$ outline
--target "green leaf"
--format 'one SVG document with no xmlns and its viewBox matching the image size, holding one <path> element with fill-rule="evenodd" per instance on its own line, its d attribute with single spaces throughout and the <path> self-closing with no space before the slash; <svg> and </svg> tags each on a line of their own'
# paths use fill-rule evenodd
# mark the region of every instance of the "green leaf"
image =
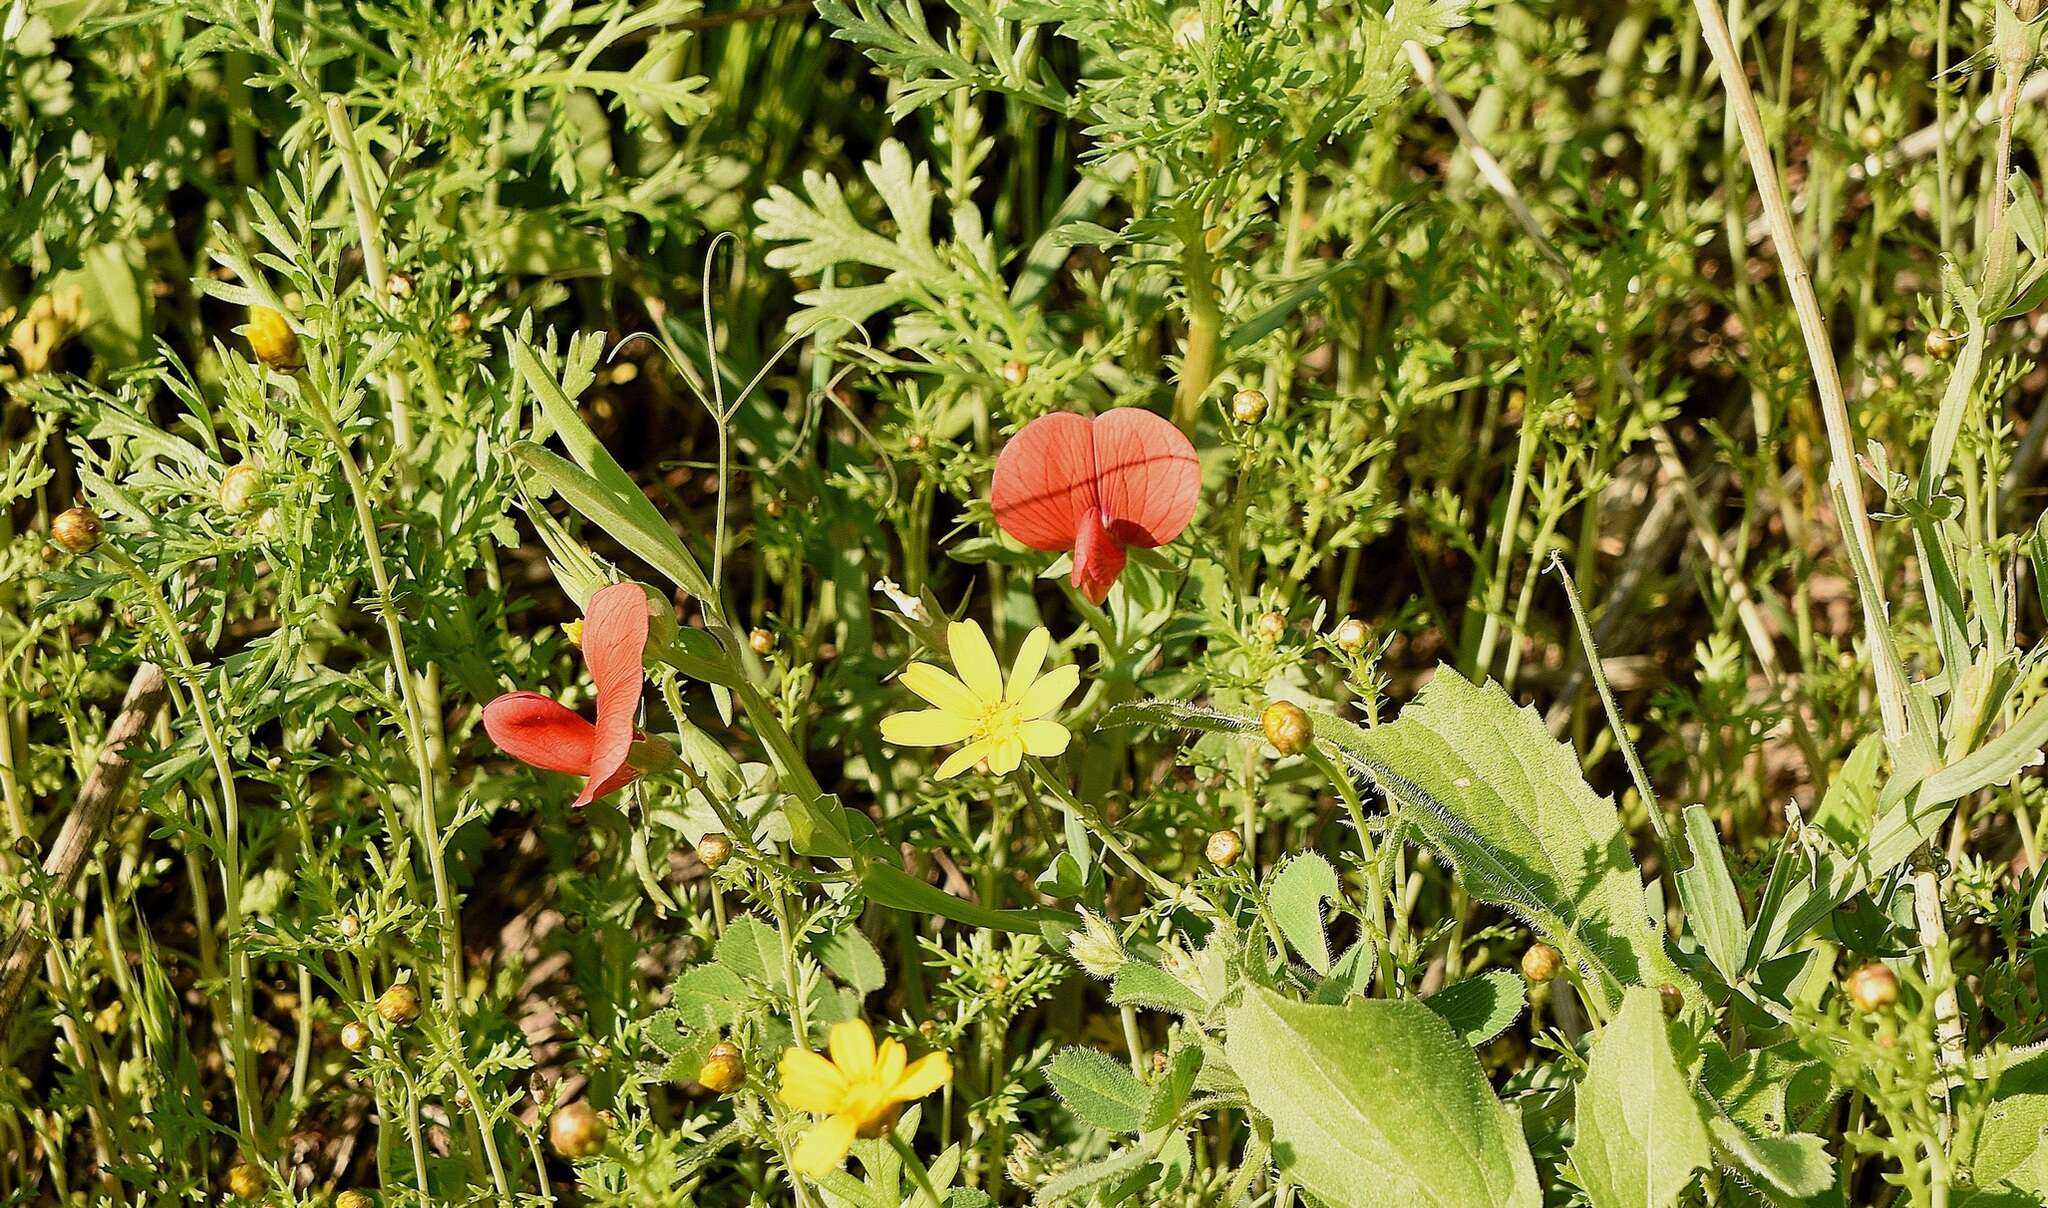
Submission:
<svg viewBox="0 0 2048 1208">
<path fill-rule="evenodd" d="M 1243 1081 L 1255 1108 L 1272 1123 L 1275 1158 L 1283 1172 L 1332 1208 L 1435 1206 L 1439 1208 L 1536 1208 L 1541 1202 L 1534 1167 L 1517 1119 L 1495 1096 L 1469 1047 L 1440 1016 L 1416 1000 L 1355 1000 L 1339 1006 L 1297 1004 L 1256 986 L 1229 1015 L 1226 1048 L 1229 1064 Z"/>
<path fill-rule="evenodd" d="M 1712 1160 L 1708 1131 L 1698 1104 L 1670 1046 L 1669 1027 L 1656 992 L 1638 986 L 1625 993 L 1620 1013 L 1602 1031 L 1590 1052 L 1587 1071 L 1576 1093 L 1575 1139 L 1568 1154 L 1578 1181 L 1596 1208 L 1663 1208 L 1676 1202 L 1697 1171 L 1708 1167 Z"/>
<path fill-rule="evenodd" d="M 1727 867 L 1716 826 L 1704 805 L 1695 804 L 1684 808 L 1682 826 L 1692 864 L 1676 874 L 1679 895 L 1684 906 L 1688 926 L 1715 967 L 1731 982 L 1739 977 L 1749 935 L 1737 890 Z"/>
<path fill-rule="evenodd" d="M 1079 917 L 1071 913 L 1043 908 L 1021 909 L 995 909 L 958 897 L 886 863 L 868 860 L 861 867 L 860 884 L 870 901 L 896 909 L 936 915 L 973 926 L 1026 934 L 1046 934 L 1047 928 L 1068 929 L 1079 926 Z"/>
<path fill-rule="evenodd" d="M 1717 1153 L 1723 1161 L 1773 1192 L 1799 1199 L 1820 1195 L 1834 1184 L 1834 1166 L 1823 1138 L 1806 1132 L 1777 1137 L 1761 1137 L 1752 1134 L 1718 1113 L 1707 1120 Z"/>
<path fill-rule="evenodd" d="M 788 985 L 783 965 L 781 944 L 776 932 L 760 920 L 749 915 L 742 915 L 730 923 L 716 944 L 715 953 L 719 965 L 741 978 L 759 983 L 778 991 L 786 991 Z"/>
<path fill-rule="evenodd" d="M 1084 1121 L 1109 1131 L 1135 1133 L 1145 1127 L 1152 1095 L 1126 1065 L 1096 1050 L 1072 1047 L 1060 1051 L 1046 1067 L 1046 1078 L 1069 1108 Z"/>
<path fill-rule="evenodd" d="M 747 993 L 745 985 L 734 971 L 721 964 L 705 964 L 693 968 L 678 976 L 671 989 L 669 1006 L 683 1026 L 694 1031 L 712 1030 L 732 1021 Z"/>
<path fill-rule="evenodd" d="M 1198 1017 L 1207 1012 L 1207 1004 L 1199 994 L 1177 978 L 1157 966 L 1133 959 L 1121 966 L 1113 977 L 1110 998 L 1115 1005 L 1139 1007 L 1190 1017 Z"/>
<path fill-rule="evenodd" d="M 1510 972 L 1496 970 L 1456 982 L 1423 999 L 1423 1003 L 1446 1020 L 1469 1047 L 1478 1047 L 1498 1036 L 1520 1016 L 1526 1004 L 1524 981 Z"/>
<path fill-rule="evenodd" d="M 886 971 L 881 957 L 871 941 L 851 922 L 830 936 L 819 946 L 818 955 L 821 962 L 841 981 L 863 996 L 886 985 Z"/>
<path fill-rule="evenodd" d="M 1142 1124 L 1145 1130 L 1161 1129 L 1170 1124 L 1186 1104 L 1203 1062 L 1203 1051 L 1199 1045 L 1191 1044 L 1178 1049 L 1172 1054 L 1165 1072 L 1151 1088 L 1151 1098 Z"/>
<path fill-rule="evenodd" d="M 1320 1004 L 1336 1004 L 1356 995 L 1364 995 L 1376 974 L 1377 948 L 1369 935 L 1361 935 L 1351 948 L 1336 960 L 1329 975 L 1311 993 L 1309 1001 Z"/>
<path fill-rule="evenodd" d="M 1322 913 L 1322 902 L 1340 897 L 1337 875 L 1326 859 L 1317 853 L 1307 852 L 1282 862 L 1271 878 L 1268 889 L 1269 903 L 1274 918 L 1286 940 L 1318 974 L 1329 974 L 1332 964 Z"/>
<path fill-rule="evenodd" d="M 2043 1052 L 2010 1067 L 1999 1075 L 1991 1100 L 1985 1110 L 1966 1164 L 1977 1188 L 2022 1191 L 2048 1201 L 2048 1052 Z"/>
<path fill-rule="evenodd" d="M 1141 1147 L 1132 1146 L 1114 1152 L 1106 1157 L 1071 1168 L 1048 1179 L 1037 1188 L 1036 1203 L 1040 1205 L 1055 1205 L 1072 1202 L 1075 1198 L 1104 1184 L 1135 1171 L 1150 1161 L 1150 1155 Z"/>
</svg>

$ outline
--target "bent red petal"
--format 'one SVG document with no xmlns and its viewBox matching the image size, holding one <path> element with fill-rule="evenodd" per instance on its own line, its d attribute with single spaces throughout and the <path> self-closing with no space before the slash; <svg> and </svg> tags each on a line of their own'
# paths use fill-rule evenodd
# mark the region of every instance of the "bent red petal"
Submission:
<svg viewBox="0 0 2048 1208">
<path fill-rule="evenodd" d="M 1029 547 L 1050 551 L 1072 549 L 1081 516 L 1095 505 L 1095 467 L 1090 420 L 1077 414 L 1061 412 L 1042 416 L 1025 425 L 1004 447 L 997 459 L 991 490 L 991 504 L 998 524 L 1010 535 Z"/>
<path fill-rule="evenodd" d="M 485 706 L 482 719 L 486 732 L 501 750 L 527 764 L 550 771 L 583 774 L 588 770 L 597 730 L 588 720 L 549 698 L 533 692 L 515 692 L 499 696 Z"/>
<path fill-rule="evenodd" d="M 1072 585 L 1091 603 L 1101 605 L 1126 563 L 1126 549 L 1105 526 L 1098 510 L 1091 508 L 1085 514 L 1076 531 L 1071 578 Z"/>
<path fill-rule="evenodd" d="M 1097 498 L 1110 533 L 1123 543 L 1153 547 L 1169 543 L 1183 531 L 1193 517 L 1200 491 L 1200 466 L 1192 443 L 1174 424 L 1156 414 L 1137 408 L 1117 408 L 1098 416 L 1092 424 Z"/>
<path fill-rule="evenodd" d="M 618 778 L 627 765 L 644 679 L 643 661 L 649 628 L 649 606 L 646 591 L 635 582 L 610 585 L 594 594 L 587 604 L 583 632 L 583 653 L 597 692 L 597 723 L 587 771 L 591 781 L 577 803 L 584 804 L 626 781 Z"/>
</svg>

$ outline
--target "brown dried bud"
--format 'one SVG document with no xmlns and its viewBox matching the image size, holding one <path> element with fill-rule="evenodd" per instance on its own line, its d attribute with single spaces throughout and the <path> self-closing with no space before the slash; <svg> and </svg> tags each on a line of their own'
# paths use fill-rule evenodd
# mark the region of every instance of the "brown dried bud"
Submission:
<svg viewBox="0 0 2048 1208">
<path fill-rule="evenodd" d="M 742 1086 L 746 1079 L 746 1068 L 739 1049 L 729 1041 L 722 1041 L 713 1046 L 698 1073 L 697 1081 L 708 1090 L 721 1095 L 730 1093 Z"/>
<path fill-rule="evenodd" d="M 1558 976 L 1562 968 L 1561 953 L 1548 943 L 1538 942 L 1531 945 L 1523 954 L 1520 964 L 1523 975 L 1529 982 L 1537 984 L 1548 983 Z"/>
<path fill-rule="evenodd" d="M 1674 985 L 1666 983 L 1660 986 L 1658 992 L 1662 1009 L 1667 1017 L 1676 1017 L 1684 1007 L 1684 998 L 1682 992 Z"/>
<path fill-rule="evenodd" d="M 1244 854 L 1244 842 L 1236 830 L 1222 829 L 1214 832 L 1208 837 L 1205 847 L 1205 855 L 1210 863 L 1220 868 L 1226 868 L 1235 864 Z"/>
<path fill-rule="evenodd" d="M 103 526 L 96 513 L 85 507 L 73 507 L 60 513 L 51 521 L 50 538 L 60 548 L 71 554 L 84 554 L 97 547 L 103 537 Z"/>
<path fill-rule="evenodd" d="M 696 851 L 699 858 L 707 869 L 715 870 L 727 862 L 733 853 L 734 847 L 729 837 L 721 832 L 708 832 L 696 843 Z"/>
<path fill-rule="evenodd" d="M 1295 755 L 1306 751 L 1313 742 L 1313 726 L 1305 710 L 1291 702 L 1277 701 L 1267 705 L 1261 716 L 1261 724 L 1267 742 L 1282 755 Z"/>
<path fill-rule="evenodd" d="M 400 982 L 386 989 L 376 1001 L 375 1009 L 380 1018 L 394 1026 L 407 1026 L 417 1019 L 420 1007 L 419 995 L 415 987 L 409 982 Z"/>
<path fill-rule="evenodd" d="M 1852 1005 L 1865 1013 L 1874 1013 L 1887 1009 L 1896 1002 L 1898 995 L 1898 979 L 1890 967 L 1874 962 L 1862 966 L 1851 973 L 1845 982 L 1845 991 Z"/>
<path fill-rule="evenodd" d="M 1250 425 L 1259 422 L 1267 412 L 1268 400 L 1262 391 L 1248 388 L 1236 392 L 1232 399 L 1232 416 L 1239 424 Z"/>
<path fill-rule="evenodd" d="M 580 1100 L 557 1108 L 549 1122 L 549 1137 L 552 1146 L 559 1155 L 572 1160 L 591 1157 L 602 1151 L 608 1129 L 606 1122 L 588 1102 Z"/>
</svg>

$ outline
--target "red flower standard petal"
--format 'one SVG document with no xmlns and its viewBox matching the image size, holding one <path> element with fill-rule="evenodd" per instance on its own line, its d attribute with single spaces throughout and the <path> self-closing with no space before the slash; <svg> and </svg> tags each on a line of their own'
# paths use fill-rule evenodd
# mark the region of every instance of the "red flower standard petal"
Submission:
<svg viewBox="0 0 2048 1208">
<path fill-rule="evenodd" d="M 1200 466 L 1192 443 L 1174 424 L 1155 414 L 1138 408 L 1118 408 L 1098 416 L 1092 424 L 1097 495 L 1106 527 L 1122 543 L 1147 547 L 1162 546 L 1177 537 L 1192 519 L 1200 491 Z"/>
<path fill-rule="evenodd" d="M 649 628 L 649 608 L 646 593 L 636 582 L 611 585 L 595 593 L 588 602 L 582 634 L 584 657 L 598 694 L 595 739 L 587 769 L 589 780 L 575 804 L 585 805 L 630 780 L 634 771 L 627 766 L 644 679 L 643 659 Z"/>
<path fill-rule="evenodd" d="M 589 721 L 550 698 L 531 692 L 513 692 L 497 697 L 484 707 L 482 720 L 487 733 L 502 750 L 529 765 L 556 772 L 584 774 L 589 766 L 597 730 Z"/>
<path fill-rule="evenodd" d="M 999 526 L 1032 549 L 1074 551 L 1072 583 L 1089 601 L 1100 604 L 1125 565 L 1127 545 L 1155 547 L 1175 539 L 1192 519 L 1200 489 L 1200 466 L 1192 445 L 1173 423 L 1140 408 L 1117 408 L 1089 420 L 1070 413 L 1054 413 L 1029 422 L 998 455 L 990 499 Z"/>
</svg>

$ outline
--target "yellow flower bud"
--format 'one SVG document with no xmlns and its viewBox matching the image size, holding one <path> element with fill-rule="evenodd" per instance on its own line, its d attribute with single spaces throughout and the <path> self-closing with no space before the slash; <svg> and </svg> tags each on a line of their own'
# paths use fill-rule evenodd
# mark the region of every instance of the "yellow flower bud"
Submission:
<svg viewBox="0 0 2048 1208">
<path fill-rule="evenodd" d="M 1257 423 L 1265 415 L 1269 402 L 1262 391 L 1255 389 L 1244 389 L 1235 393 L 1232 399 L 1232 416 L 1240 424 L 1249 425 Z"/>
<path fill-rule="evenodd" d="M 1558 976 L 1562 968 L 1561 954 L 1556 948 L 1546 943 L 1540 942 L 1531 945 L 1523 954 L 1520 964 L 1523 975 L 1529 982 L 1539 984 L 1546 983 Z"/>
<path fill-rule="evenodd" d="M 708 1090 L 723 1095 L 738 1089 L 746 1081 L 746 1067 L 737 1046 L 728 1041 L 721 1041 L 712 1048 L 698 1074 L 697 1081 Z"/>
<path fill-rule="evenodd" d="M 420 1006 L 419 996 L 415 987 L 409 982 L 400 982 L 386 989 L 376 1001 L 375 1009 L 379 1017 L 395 1027 L 409 1025 L 417 1019 Z"/>
<path fill-rule="evenodd" d="M 103 525 L 96 513 L 85 507 L 73 507 L 60 513 L 51 520 L 50 535 L 53 542 L 68 553 L 84 554 L 97 547 L 103 536 Z"/>
<path fill-rule="evenodd" d="M 1845 981 L 1845 991 L 1850 1001 L 1858 1010 L 1868 1013 L 1875 1013 L 1888 1008 L 1896 1002 L 1898 995 L 1898 979 L 1890 968 L 1882 964 L 1873 962 L 1856 969 Z"/>
<path fill-rule="evenodd" d="M 1267 742 L 1282 755 L 1295 755 L 1306 751 L 1313 742 L 1313 726 L 1305 710 L 1291 702 L 1277 701 L 1268 705 L 1261 715 L 1261 724 Z"/>
<path fill-rule="evenodd" d="M 261 1196 L 268 1182 L 261 1169 L 249 1163 L 241 1162 L 231 1168 L 227 1177 L 227 1186 L 231 1195 L 248 1200 Z"/>
<path fill-rule="evenodd" d="M 591 1157 L 602 1151 L 608 1129 L 604 1120 L 587 1101 L 578 1101 L 559 1107 L 548 1122 L 550 1143 L 559 1155 L 572 1160 Z"/>
<path fill-rule="evenodd" d="M 707 869 L 715 870 L 728 861 L 733 853 L 734 847 L 729 837 L 721 832 L 711 832 L 704 835 L 696 844 L 696 850 L 700 859 Z"/>
<path fill-rule="evenodd" d="M 1236 830 L 1222 829 L 1214 832 L 1208 837 L 1205 847 L 1205 854 L 1210 863 L 1220 868 L 1226 868 L 1235 864 L 1242 856 L 1245 844 Z"/>
<path fill-rule="evenodd" d="M 1336 627 L 1333 640 L 1343 652 L 1354 654 L 1360 651 L 1367 643 L 1369 632 L 1365 624 L 1357 618 L 1347 618 Z"/>
<path fill-rule="evenodd" d="M 257 359 L 272 369 L 289 373 L 304 367 L 303 352 L 297 335 L 284 315 L 268 307 L 250 307 L 245 334 Z"/>
</svg>

